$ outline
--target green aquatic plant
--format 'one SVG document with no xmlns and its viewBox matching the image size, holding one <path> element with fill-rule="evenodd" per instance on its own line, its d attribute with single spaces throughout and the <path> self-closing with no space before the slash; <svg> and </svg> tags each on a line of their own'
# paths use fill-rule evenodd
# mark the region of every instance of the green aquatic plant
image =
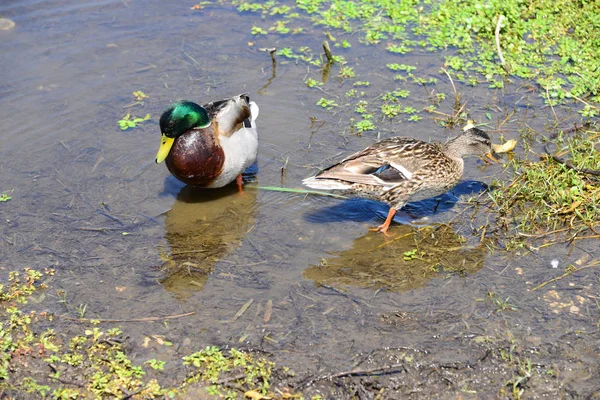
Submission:
<svg viewBox="0 0 600 400">
<path fill-rule="evenodd" d="M 375 125 L 370 118 L 366 118 L 362 120 L 355 123 L 354 126 L 358 131 L 358 132 L 362 132 L 371 131 L 376 129 Z"/>
<path fill-rule="evenodd" d="M 251 30 L 252 35 L 267 35 L 268 33 L 267 31 L 262 28 L 255 26 L 253 26 Z"/>
<path fill-rule="evenodd" d="M 283 21 L 276 21 L 274 26 L 270 27 L 268 31 L 273 31 L 280 34 L 286 34 L 290 32 L 290 28 L 288 27 L 287 26 L 287 22 Z"/>
<path fill-rule="evenodd" d="M 136 91 L 132 93 L 134 94 L 133 95 L 137 101 L 141 101 L 149 97 L 142 91 Z"/>
<path fill-rule="evenodd" d="M 404 54 L 419 48 L 425 51 L 451 50 L 444 54 L 444 66 L 457 72 L 456 78 L 466 84 L 476 85 L 482 76 L 492 89 L 504 88 L 507 77 L 533 80 L 540 86 L 540 92 L 549 103 L 556 104 L 587 96 L 592 103 L 600 103 L 600 40 L 596 33 L 600 27 L 600 2 L 534 0 L 526 2 L 521 0 L 476 0 L 467 2 L 446 0 L 431 2 L 427 0 L 413 0 L 398 2 L 383 0 L 301 0 L 292 5 L 273 0 L 258 4 L 243 0 L 232 0 L 239 10 L 260 13 L 277 19 L 271 30 L 287 34 L 290 20 L 307 21 L 317 29 L 321 28 L 339 48 L 347 48 L 350 44 L 346 37 L 337 42 L 332 35 L 341 36 L 359 33 L 361 43 L 374 46 L 385 40 L 385 50 L 391 53 Z M 397 63 L 388 63 L 391 70 L 409 73 L 416 67 Z M 433 84 L 433 80 L 416 76 L 413 81 L 420 84 Z M 265 30 L 254 26 L 252 34 L 267 34 Z M 310 60 L 315 65 L 323 65 L 317 60 Z"/>
<path fill-rule="evenodd" d="M 216 395 L 221 395 L 220 385 L 216 385 L 222 374 L 233 371 L 237 372 L 242 371 L 243 373 L 239 378 L 234 380 L 242 383 L 246 392 L 257 388 L 261 394 L 266 395 L 270 387 L 272 368 L 274 364 L 263 357 L 256 357 L 251 354 L 235 349 L 231 349 L 227 351 L 222 350 L 214 346 L 209 346 L 204 349 L 188 356 L 183 356 L 183 363 L 193 368 L 193 372 L 187 383 L 194 383 L 200 381 L 207 381 L 212 383 L 209 393 Z"/>
<path fill-rule="evenodd" d="M 324 99 L 326 98 L 321 98 L 316 104 L 324 108 L 329 109 L 334 108 L 332 107 L 337 107 L 338 105 L 334 100 Z"/>
<path fill-rule="evenodd" d="M 122 119 L 118 121 L 118 124 L 121 130 L 126 130 L 130 128 L 134 128 L 136 127 L 142 122 L 149 120 L 152 116 L 150 114 L 146 114 L 146 116 L 142 118 L 138 117 L 136 117 L 128 113 Z"/>
<path fill-rule="evenodd" d="M 417 67 L 409 65 L 403 64 L 392 63 L 386 65 L 390 70 L 395 71 L 404 71 L 409 72 L 417 69 Z"/>
</svg>

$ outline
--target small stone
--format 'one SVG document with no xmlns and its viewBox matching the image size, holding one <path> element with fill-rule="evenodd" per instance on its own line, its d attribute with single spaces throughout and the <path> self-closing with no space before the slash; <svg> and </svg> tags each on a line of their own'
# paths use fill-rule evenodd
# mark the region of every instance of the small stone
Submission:
<svg viewBox="0 0 600 400">
<path fill-rule="evenodd" d="M 15 27 L 15 22 L 9 19 L 4 18 L 0 18 L 0 30 L 2 30 L 6 31 L 11 29 Z"/>
<path fill-rule="evenodd" d="M 551 265 L 554 269 L 558 268 L 559 264 L 559 260 L 557 259 L 552 259 L 551 261 Z"/>
<path fill-rule="evenodd" d="M 575 314 L 579 314 L 580 310 L 578 306 L 572 305 L 569 310 L 571 312 L 569 313 Z"/>
</svg>

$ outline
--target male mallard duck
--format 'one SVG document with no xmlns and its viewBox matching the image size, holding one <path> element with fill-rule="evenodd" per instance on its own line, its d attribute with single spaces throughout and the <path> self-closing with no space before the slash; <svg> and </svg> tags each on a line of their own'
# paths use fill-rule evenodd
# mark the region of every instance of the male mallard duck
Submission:
<svg viewBox="0 0 600 400">
<path fill-rule="evenodd" d="M 160 147 L 156 156 L 156 164 L 166 160 L 166 164 L 172 175 L 186 184 L 208 188 L 217 188 L 225 186 L 235 180 L 240 190 L 242 183 L 241 173 L 256 161 L 258 146 L 258 138 L 255 120 L 259 112 L 258 106 L 245 94 L 200 106 L 190 101 L 180 101 L 173 104 L 160 116 L 160 127 L 162 136 Z"/>
<path fill-rule="evenodd" d="M 326 190 L 339 190 L 351 195 L 386 202 L 390 207 L 386 221 L 374 230 L 386 233 L 395 214 L 409 201 L 418 201 L 445 193 L 457 184 L 462 176 L 464 167 L 463 156 L 470 154 L 483 155 L 491 152 L 491 142 L 489 136 L 483 131 L 468 124 L 463 133 L 451 139 L 445 145 L 427 143 L 413 138 L 397 137 L 382 140 L 320 172 L 315 176 L 302 180 L 305 185 L 312 188 Z"/>
</svg>

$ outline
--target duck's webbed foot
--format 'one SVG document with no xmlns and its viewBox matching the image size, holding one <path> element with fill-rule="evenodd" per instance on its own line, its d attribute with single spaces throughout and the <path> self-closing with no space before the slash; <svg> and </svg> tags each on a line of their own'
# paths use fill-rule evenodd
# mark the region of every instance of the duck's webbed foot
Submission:
<svg viewBox="0 0 600 400">
<path fill-rule="evenodd" d="M 382 233 L 386 236 L 390 236 L 392 235 L 387 233 L 387 232 L 392 221 L 397 211 L 395 208 L 390 207 L 387 218 L 386 219 L 384 223 L 375 228 L 371 228 L 370 230 L 373 231 L 377 231 Z"/>
</svg>

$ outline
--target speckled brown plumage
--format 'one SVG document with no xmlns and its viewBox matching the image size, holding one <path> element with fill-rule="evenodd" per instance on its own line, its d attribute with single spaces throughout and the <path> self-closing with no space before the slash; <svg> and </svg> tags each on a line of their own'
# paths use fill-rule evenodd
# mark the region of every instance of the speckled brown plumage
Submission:
<svg viewBox="0 0 600 400">
<path fill-rule="evenodd" d="M 304 180 L 304 184 L 312 188 L 337 191 L 346 194 L 386 202 L 391 208 L 387 222 L 379 228 L 382 232 L 386 231 L 393 215 L 409 201 L 418 201 L 445 193 L 457 184 L 463 175 L 464 163 L 462 157 L 468 154 L 482 155 L 491 151 L 491 141 L 486 133 L 476 128 L 470 128 L 460 135 L 450 140 L 444 145 L 428 143 L 413 138 L 403 137 L 396 137 L 382 140 L 322 171 L 315 176 Z"/>
</svg>

